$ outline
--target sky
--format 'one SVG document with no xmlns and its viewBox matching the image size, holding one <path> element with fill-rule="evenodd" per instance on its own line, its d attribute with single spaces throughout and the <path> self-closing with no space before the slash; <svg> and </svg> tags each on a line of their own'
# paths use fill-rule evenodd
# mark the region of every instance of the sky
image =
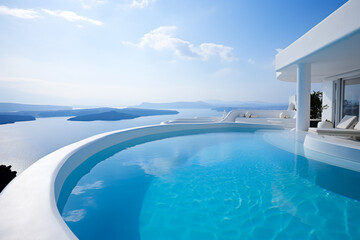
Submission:
<svg viewBox="0 0 360 240">
<path fill-rule="evenodd" d="M 28 1 L 10 0 L 0 2 L 0 102 L 11 102 L 35 104 L 116 106 L 125 106 L 148 102 L 194 101 L 213 99 L 228 101 L 260 101 L 272 103 L 287 103 L 290 96 L 295 94 L 295 84 L 276 80 L 274 68 L 274 59 L 277 52 L 285 48 L 346 2 L 345 0 L 118 0 L 48 0 Z M 314 85 L 314 90 L 320 90 L 322 86 Z"/>
</svg>

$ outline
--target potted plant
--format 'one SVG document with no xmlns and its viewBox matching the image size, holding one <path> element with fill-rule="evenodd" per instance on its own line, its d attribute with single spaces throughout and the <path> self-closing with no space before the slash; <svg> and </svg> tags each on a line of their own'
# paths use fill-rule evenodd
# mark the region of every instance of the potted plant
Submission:
<svg viewBox="0 0 360 240">
<path fill-rule="evenodd" d="M 322 121 L 318 123 L 317 128 L 333 128 L 333 124 L 330 120 L 326 119 L 325 121 Z"/>
</svg>

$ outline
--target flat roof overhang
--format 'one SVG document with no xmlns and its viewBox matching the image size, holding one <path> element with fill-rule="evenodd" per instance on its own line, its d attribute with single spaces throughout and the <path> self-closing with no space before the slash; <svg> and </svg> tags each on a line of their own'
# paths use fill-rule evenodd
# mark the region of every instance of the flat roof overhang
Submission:
<svg viewBox="0 0 360 240">
<path fill-rule="evenodd" d="M 311 82 L 316 83 L 336 76 L 345 73 L 360 70 L 360 0 L 350 0 L 313 28 L 285 49 L 276 55 L 275 64 L 277 79 L 282 81 L 293 82 L 297 82 L 297 64 L 302 63 L 311 63 Z"/>
</svg>

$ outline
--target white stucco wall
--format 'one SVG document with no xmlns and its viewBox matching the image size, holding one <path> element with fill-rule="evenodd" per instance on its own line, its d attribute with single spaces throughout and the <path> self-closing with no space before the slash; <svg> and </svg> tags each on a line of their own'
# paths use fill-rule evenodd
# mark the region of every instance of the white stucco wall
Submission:
<svg viewBox="0 0 360 240">
<path fill-rule="evenodd" d="M 289 96 L 289 105 L 288 103 L 289 108 L 292 106 L 296 107 L 294 108 L 297 109 L 297 100 L 296 95 L 291 95 L 293 96 Z M 290 110 L 295 110 L 293 109 L 287 109 Z"/>
<path fill-rule="evenodd" d="M 323 98 L 323 106 L 327 105 L 328 107 L 328 108 L 323 110 L 322 117 L 322 121 L 325 121 L 326 119 L 332 121 L 333 119 L 333 96 L 333 81 L 331 80 L 326 80 L 322 82 Z"/>
</svg>

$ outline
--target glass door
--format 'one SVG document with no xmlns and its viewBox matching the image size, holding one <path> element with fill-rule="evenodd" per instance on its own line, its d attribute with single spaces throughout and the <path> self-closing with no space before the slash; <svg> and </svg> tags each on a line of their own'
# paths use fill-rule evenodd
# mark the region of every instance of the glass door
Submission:
<svg viewBox="0 0 360 240">
<path fill-rule="evenodd" d="M 346 116 L 344 115 L 348 115 L 357 116 L 359 119 L 359 112 L 360 92 L 360 78 L 356 78 L 352 79 L 344 80 L 343 87 L 342 109 L 342 117 Z"/>
</svg>

